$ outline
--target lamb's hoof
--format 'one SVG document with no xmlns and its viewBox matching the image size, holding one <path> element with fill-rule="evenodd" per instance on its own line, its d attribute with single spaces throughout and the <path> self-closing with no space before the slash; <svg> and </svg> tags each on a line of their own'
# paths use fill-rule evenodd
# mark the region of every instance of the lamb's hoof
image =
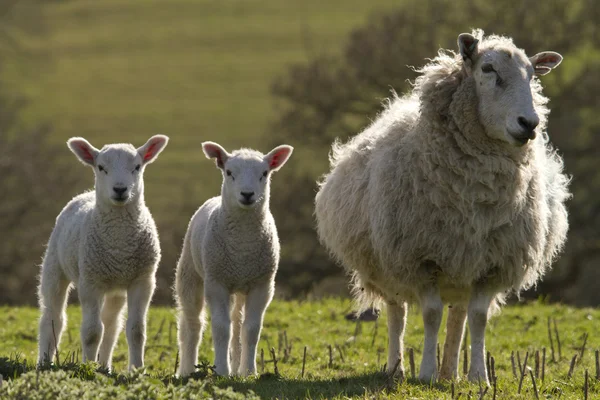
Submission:
<svg viewBox="0 0 600 400">
<path fill-rule="evenodd" d="M 490 384 L 487 378 L 487 375 L 485 371 L 481 372 L 482 371 L 470 371 L 468 375 L 468 380 L 473 383 L 480 383 L 488 387 L 490 386 Z"/>
<path fill-rule="evenodd" d="M 423 383 L 426 384 L 431 384 L 436 382 L 438 378 L 438 374 L 435 372 L 428 372 L 427 371 L 419 373 L 418 380 Z"/>
</svg>

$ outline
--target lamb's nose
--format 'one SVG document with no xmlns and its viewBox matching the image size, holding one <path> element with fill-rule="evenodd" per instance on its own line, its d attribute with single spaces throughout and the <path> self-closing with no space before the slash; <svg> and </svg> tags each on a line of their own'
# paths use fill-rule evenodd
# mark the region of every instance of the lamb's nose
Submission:
<svg viewBox="0 0 600 400">
<path fill-rule="evenodd" d="M 250 201 L 252 197 L 254 194 L 254 192 L 241 192 L 241 194 L 245 199 L 246 201 Z"/>
<path fill-rule="evenodd" d="M 520 116 L 519 118 L 518 116 L 518 122 L 521 127 L 527 132 L 530 139 L 534 139 L 535 137 L 535 129 L 539 123 L 539 118 L 536 117 L 532 119 L 528 119 L 524 117 Z"/>
<path fill-rule="evenodd" d="M 113 187 L 114 192 L 120 196 L 121 196 L 127 191 L 127 187 Z"/>
</svg>

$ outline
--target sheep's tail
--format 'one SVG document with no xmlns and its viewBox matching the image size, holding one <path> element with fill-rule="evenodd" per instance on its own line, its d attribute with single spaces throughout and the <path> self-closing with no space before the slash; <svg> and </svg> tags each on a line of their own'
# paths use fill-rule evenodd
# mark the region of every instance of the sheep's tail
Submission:
<svg viewBox="0 0 600 400">
<path fill-rule="evenodd" d="M 371 285 L 364 284 L 357 272 L 353 272 L 351 276 L 351 293 L 355 301 L 359 313 L 371 308 L 371 307 L 381 309 L 383 302 L 382 298 L 374 289 Z"/>
</svg>

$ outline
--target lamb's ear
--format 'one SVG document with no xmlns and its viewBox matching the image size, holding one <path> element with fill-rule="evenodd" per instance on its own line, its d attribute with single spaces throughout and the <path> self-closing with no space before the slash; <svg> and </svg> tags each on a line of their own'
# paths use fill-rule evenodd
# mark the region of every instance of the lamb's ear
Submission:
<svg viewBox="0 0 600 400">
<path fill-rule="evenodd" d="M 80 137 L 73 137 L 68 140 L 67 144 L 69 148 L 77 157 L 82 163 L 93 166 L 95 165 L 95 161 L 99 151 L 86 140 Z"/>
<path fill-rule="evenodd" d="M 166 146 L 169 140 L 168 136 L 162 135 L 155 135 L 150 138 L 144 145 L 137 149 L 138 152 L 142 158 L 144 164 L 149 164 L 156 160 L 158 156 Z"/>
<path fill-rule="evenodd" d="M 474 60 L 474 56 L 477 55 L 479 39 L 469 33 L 461 33 L 458 37 L 457 41 L 458 43 L 459 51 L 461 55 L 463 60 L 466 64 L 471 65 Z"/>
<path fill-rule="evenodd" d="M 227 160 L 230 156 L 228 152 L 224 148 L 218 144 L 214 142 L 203 142 L 202 145 L 203 151 L 208 159 L 215 158 L 216 164 L 218 168 L 223 169 L 225 164 Z"/>
<path fill-rule="evenodd" d="M 545 75 L 552 71 L 551 70 L 555 68 L 562 62 L 563 58 L 560 54 L 552 51 L 544 51 L 546 52 L 541 52 L 529 58 L 532 65 L 537 76 L 538 75 Z"/>
<path fill-rule="evenodd" d="M 264 159 L 268 163 L 270 171 L 276 171 L 280 169 L 287 161 L 291 155 L 293 151 L 293 147 L 288 145 L 280 145 L 267 154 Z"/>
</svg>

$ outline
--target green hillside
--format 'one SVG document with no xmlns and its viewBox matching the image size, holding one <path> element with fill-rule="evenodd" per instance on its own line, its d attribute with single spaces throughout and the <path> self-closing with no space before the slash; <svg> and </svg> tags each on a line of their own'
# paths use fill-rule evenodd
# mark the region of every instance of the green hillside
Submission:
<svg viewBox="0 0 600 400">
<path fill-rule="evenodd" d="M 140 145 L 152 134 L 163 133 L 171 136 L 171 143 L 157 164 L 147 172 L 148 201 L 160 220 L 166 212 L 165 207 L 173 205 L 173 199 L 183 195 L 184 186 L 192 186 L 199 204 L 218 189 L 219 176 L 201 154 L 200 143 L 205 140 L 217 140 L 229 149 L 248 145 L 266 151 L 262 139 L 275 112 L 269 89 L 272 79 L 283 72 L 289 64 L 306 60 L 316 55 L 338 53 L 351 29 L 365 22 L 371 14 L 390 9 L 396 2 L 388 0 L 364 1 L 320 1 L 284 2 L 277 0 L 252 1 L 242 0 L 219 2 L 206 0 L 150 1 L 126 1 L 55 1 L 32 5 L 27 2 L 16 4 L 7 17 L 12 22 L 32 21 L 32 7 L 38 7 L 39 26 L 18 37 L 25 53 L 6 66 L 5 77 L 17 93 L 22 93 L 31 101 L 26 115 L 32 121 L 44 121 L 53 125 L 55 141 L 63 142 L 71 136 L 84 136 L 97 146 L 110 142 L 125 141 Z M 70 156 L 65 146 L 65 156 Z"/>
</svg>

